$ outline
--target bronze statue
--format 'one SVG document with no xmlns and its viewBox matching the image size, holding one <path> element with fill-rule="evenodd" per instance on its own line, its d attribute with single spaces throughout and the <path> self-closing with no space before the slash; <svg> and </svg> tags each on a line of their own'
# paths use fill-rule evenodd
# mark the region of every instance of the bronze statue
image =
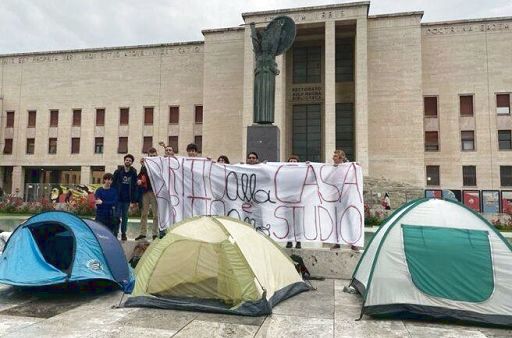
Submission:
<svg viewBox="0 0 512 338">
<path fill-rule="evenodd" d="M 286 16 L 280 16 L 271 21 L 263 31 L 257 31 L 254 22 L 250 24 L 252 34 L 251 35 L 256 60 L 254 84 L 254 111 L 253 115 L 254 123 L 263 124 L 272 124 L 274 120 L 275 76 L 280 74 L 275 61 L 275 56 L 282 54 L 292 45 L 295 38 L 296 31 L 294 21 L 290 18 Z"/>
</svg>

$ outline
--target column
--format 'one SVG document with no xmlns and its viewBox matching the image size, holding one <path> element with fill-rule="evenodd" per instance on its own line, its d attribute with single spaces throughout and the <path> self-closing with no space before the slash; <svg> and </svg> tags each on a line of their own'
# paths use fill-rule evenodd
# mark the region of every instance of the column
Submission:
<svg viewBox="0 0 512 338">
<path fill-rule="evenodd" d="M 253 98 L 254 76 L 254 67 L 255 65 L 250 26 L 246 24 L 244 35 L 244 71 L 243 94 L 242 129 L 243 127 L 242 140 L 242 152 L 240 160 L 245 161 L 245 157 L 247 152 L 247 127 L 253 124 Z"/>
<path fill-rule="evenodd" d="M 81 166 L 80 180 L 80 184 L 82 184 L 86 185 L 91 183 L 91 167 L 89 166 Z"/>
<path fill-rule="evenodd" d="M 323 123 L 324 137 L 323 139 L 324 143 L 323 152 L 324 150 L 324 161 L 329 162 L 336 147 L 336 93 L 335 70 L 335 48 L 336 44 L 335 29 L 335 21 L 327 21 L 325 24 L 325 71 L 324 75 L 325 79 L 324 96 L 325 100 L 324 109 L 324 119 Z"/>
<path fill-rule="evenodd" d="M 12 192 L 17 194 L 17 197 L 23 197 L 24 193 L 24 177 L 25 171 L 23 167 L 21 166 L 15 166 L 13 167 L 12 178 Z"/>
<path fill-rule="evenodd" d="M 355 137 L 355 145 L 356 161 L 362 166 L 364 175 L 369 176 L 368 138 L 368 96 L 367 51 L 367 17 L 357 19 L 355 49 Z"/>
<path fill-rule="evenodd" d="M 276 62 L 281 73 L 276 77 L 275 107 L 275 116 L 274 114 L 275 124 L 280 130 L 280 157 L 281 161 L 286 161 L 289 154 L 290 150 L 286 148 L 287 131 L 286 130 L 286 99 L 287 95 L 286 80 L 286 53 L 280 55 L 276 57 Z"/>
</svg>

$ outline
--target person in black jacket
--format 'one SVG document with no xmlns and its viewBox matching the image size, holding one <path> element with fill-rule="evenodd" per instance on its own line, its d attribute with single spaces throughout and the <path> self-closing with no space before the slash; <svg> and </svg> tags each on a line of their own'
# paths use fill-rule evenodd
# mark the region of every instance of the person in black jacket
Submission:
<svg viewBox="0 0 512 338">
<path fill-rule="evenodd" d="M 116 209 L 117 217 L 121 218 L 121 238 L 123 241 L 127 241 L 126 230 L 127 232 L 128 210 L 131 204 L 137 203 L 137 195 L 136 191 L 137 183 L 137 171 L 132 166 L 134 159 L 133 155 L 128 154 L 124 156 L 124 167 L 117 169 L 114 173 L 112 186 L 115 187 L 118 192 L 118 201 Z M 114 236 L 118 237 L 119 227 L 118 225 L 114 231 Z"/>
</svg>

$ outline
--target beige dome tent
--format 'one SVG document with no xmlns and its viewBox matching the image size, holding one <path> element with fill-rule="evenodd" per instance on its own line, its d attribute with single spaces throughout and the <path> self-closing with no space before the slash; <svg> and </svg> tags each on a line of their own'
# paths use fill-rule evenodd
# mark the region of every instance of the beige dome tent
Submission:
<svg viewBox="0 0 512 338">
<path fill-rule="evenodd" d="M 229 217 L 207 217 L 203 216 L 190 218 L 175 225 L 164 238 L 154 242 L 143 255 L 136 268 L 136 285 L 131 297 L 127 301 L 125 306 L 141 306 L 198 311 L 204 311 L 256 316 L 270 314 L 275 304 L 296 294 L 310 289 L 296 270 L 293 263 L 277 244 L 245 223 Z"/>
<path fill-rule="evenodd" d="M 421 199 L 410 202 L 393 213 L 380 227 L 367 247 L 357 266 L 351 283 L 364 298 L 362 313 L 379 317 L 424 318 L 448 319 L 498 325 L 512 326 L 512 247 L 495 228 L 479 214 L 456 201 L 435 199 Z"/>
</svg>

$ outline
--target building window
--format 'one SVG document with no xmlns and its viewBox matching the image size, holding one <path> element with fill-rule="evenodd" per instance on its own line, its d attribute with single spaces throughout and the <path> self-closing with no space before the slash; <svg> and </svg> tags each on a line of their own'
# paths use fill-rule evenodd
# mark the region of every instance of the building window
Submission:
<svg viewBox="0 0 512 338">
<path fill-rule="evenodd" d="M 335 76 L 336 82 L 349 82 L 354 80 L 354 47 L 353 40 L 345 40 L 336 42 L 335 59 Z"/>
<path fill-rule="evenodd" d="M 179 152 L 178 145 L 178 136 L 169 136 L 168 139 L 168 145 L 171 146 L 176 154 Z"/>
<path fill-rule="evenodd" d="M 201 105 L 196 105 L 195 108 L 195 122 L 196 124 L 200 124 L 203 123 L 203 106 Z"/>
<path fill-rule="evenodd" d="M 147 125 L 153 125 L 153 118 L 154 108 L 152 107 L 145 107 L 144 110 L 144 124 Z"/>
<path fill-rule="evenodd" d="M 500 183 L 502 187 L 507 187 L 512 186 L 512 166 L 500 166 Z"/>
<path fill-rule="evenodd" d="M 179 123 L 179 106 L 170 106 L 169 111 L 169 123 L 171 124 L 175 124 Z"/>
<path fill-rule="evenodd" d="M 437 97 L 435 96 L 430 96 L 428 97 L 424 97 L 424 116 L 429 117 L 437 117 L 438 115 L 438 110 Z"/>
<path fill-rule="evenodd" d="M 439 151 L 439 145 L 438 132 L 436 131 L 428 131 L 426 132 L 425 133 L 425 151 Z"/>
<path fill-rule="evenodd" d="M 28 111 L 28 123 L 27 127 L 32 128 L 34 128 L 36 124 L 36 111 L 32 110 L 33 111 Z"/>
<path fill-rule="evenodd" d="M 128 125 L 129 123 L 129 108 L 120 108 L 120 125 Z"/>
<path fill-rule="evenodd" d="M 73 112 L 72 126 L 80 127 L 79 126 L 81 125 L 81 109 L 74 109 Z"/>
<path fill-rule="evenodd" d="M 58 127 L 59 113 L 59 111 L 57 110 L 50 110 L 50 127 Z"/>
<path fill-rule="evenodd" d="M 474 131 L 461 131 L 461 147 L 462 151 L 471 151 L 475 150 Z"/>
<path fill-rule="evenodd" d="M 7 139 L 5 139 L 4 149 L 3 150 L 3 154 L 12 154 L 13 148 L 13 139 L 11 138 Z"/>
<path fill-rule="evenodd" d="M 15 112 L 13 111 L 7 111 L 6 114 L 6 128 L 13 128 L 14 126 L 14 122 Z"/>
<path fill-rule="evenodd" d="M 439 186 L 440 184 L 440 167 L 438 166 L 426 166 L 426 185 L 429 186 Z"/>
<path fill-rule="evenodd" d="M 198 148 L 198 153 L 202 153 L 202 136 L 195 136 L 194 141 L 195 145 L 196 144 Z"/>
<path fill-rule="evenodd" d="M 459 95 L 460 105 L 460 115 L 463 116 L 473 116 L 473 95 L 461 95 L 460 97 Z"/>
<path fill-rule="evenodd" d="M 496 98 L 497 112 L 498 115 L 506 115 L 510 114 L 510 94 L 496 94 Z"/>
<path fill-rule="evenodd" d="M 97 108 L 96 111 L 96 126 L 104 126 L 105 118 L 105 109 L 103 108 Z"/>
<path fill-rule="evenodd" d="M 313 46 L 308 47 L 297 47 L 293 49 L 293 83 L 321 83 L 321 47 Z"/>
<path fill-rule="evenodd" d="M 128 153 L 128 137 L 119 137 L 118 148 L 118 153 L 119 153 L 123 154 Z"/>
<path fill-rule="evenodd" d="M 148 153 L 150 148 L 153 146 L 153 138 L 150 136 L 145 136 L 143 139 L 143 144 L 142 153 Z"/>
<path fill-rule="evenodd" d="M 72 138 L 71 147 L 71 154 L 76 154 L 80 153 L 80 138 Z"/>
<path fill-rule="evenodd" d="M 57 138 L 49 138 L 49 144 L 48 153 L 51 154 L 56 154 L 57 152 Z"/>
<path fill-rule="evenodd" d="M 94 153 L 97 154 L 103 154 L 104 140 L 104 138 L 102 137 L 97 137 L 95 138 Z"/>
<path fill-rule="evenodd" d="M 35 146 L 35 139 L 33 138 L 27 138 L 26 149 L 26 154 L 34 154 Z"/>
<path fill-rule="evenodd" d="M 498 131 L 498 135 L 499 149 L 502 150 L 511 150 L 512 148 L 512 139 L 511 130 L 500 130 Z"/>
<path fill-rule="evenodd" d="M 463 166 L 463 186 L 475 186 L 477 185 L 476 174 L 476 166 Z"/>
</svg>

